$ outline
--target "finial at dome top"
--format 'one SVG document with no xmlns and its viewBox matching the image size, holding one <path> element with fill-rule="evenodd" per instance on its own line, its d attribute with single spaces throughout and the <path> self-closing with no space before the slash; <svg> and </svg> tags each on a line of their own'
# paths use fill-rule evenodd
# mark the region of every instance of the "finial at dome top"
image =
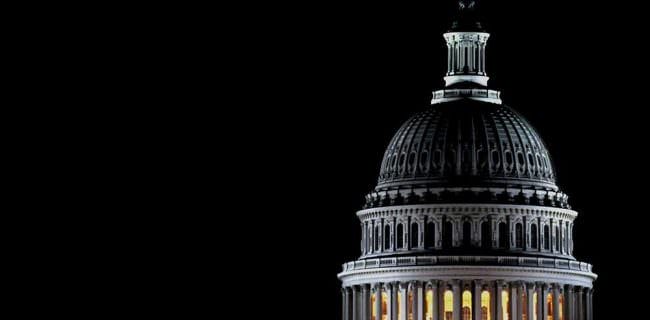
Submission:
<svg viewBox="0 0 650 320">
<path fill-rule="evenodd" d="M 474 9 L 476 6 L 476 0 L 459 0 L 458 4 L 460 10 L 469 9 Z"/>
</svg>

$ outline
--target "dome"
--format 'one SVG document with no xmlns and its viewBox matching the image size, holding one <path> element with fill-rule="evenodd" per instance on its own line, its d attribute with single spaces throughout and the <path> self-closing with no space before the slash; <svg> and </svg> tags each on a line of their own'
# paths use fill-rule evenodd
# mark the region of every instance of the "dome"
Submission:
<svg viewBox="0 0 650 320">
<path fill-rule="evenodd" d="M 405 122 L 392 139 L 384 155 L 376 191 L 395 189 L 406 190 L 421 187 L 464 187 L 487 187 L 557 191 L 554 172 L 547 149 L 537 133 L 523 117 L 506 105 L 485 102 L 469 99 L 464 99 L 450 102 L 435 104 L 418 113 Z"/>
</svg>

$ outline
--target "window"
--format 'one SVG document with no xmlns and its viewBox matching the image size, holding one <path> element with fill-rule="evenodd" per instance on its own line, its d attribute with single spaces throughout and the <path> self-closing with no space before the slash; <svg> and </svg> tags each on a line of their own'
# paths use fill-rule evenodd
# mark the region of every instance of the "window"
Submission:
<svg viewBox="0 0 650 320">
<path fill-rule="evenodd" d="M 471 222 L 467 221 L 463 223 L 463 246 L 466 247 L 470 247 L 471 245 Z"/>
<path fill-rule="evenodd" d="M 546 225 L 544 227 L 544 249 L 546 250 L 550 250 L 550 234 L 549 227 L 550 226 Z"/>
<path fill-rule="evenodd" d="M 470 291 L 469 290 L 465 290 L 462 295 L 462 320 L 472 320 L 472 295 Z"/>
<path fill-rule="evenodd" d="M 486 290 L 483 290 L 481 294 L 481 320 L 491 320 L 490 303 L 490 292 Z"/>
<path fill-rule="evenodd" d="M 419 247 L 419 225 L 416 223 L 412 223 L 411 226 L 410 242 L 410 246 L 411 248 L 415 248 Z"/>
<path fill-rule="evenodd" d="M 531 227 L 531 248 L 536 249 L 538 249 L 538 233 L 537 226 L 536 224 L 532 224 Z"/>
<path fill-rule="evenodd" d="M 388 316 L 388 310 L 387 306 L 389 299 L 387 292 L 383 291 L 382 290 L 381 298 L 382 296 L 381 311 L 381 320 L 387 320 Z"/>
<path fill-rule="evenodd" d="M 521 223 L 517 223 L 515 226 L 515 244 L 516 248 L 523 248 L 523 228 Z"/>
<path fill-rule="evenodd" d="M 491 239 L 492 241 L 490 222 L 486 221 L 481 224 L 481 239 L 482 247 L 485 248 L 490 248 L 491 246 Z"/>
<path fill-rule="evenodd" d="M 505 222 L 501 222 L 500 224 L 499 222 L 499 247 L 502 248 L 507 248 L 508 246 L 508 236 L 507 225 Z"/>
<path fill-rule="evenodd" d="M 387 225 L 385 226 L 384 235 L 384 250 L 389 250 L 390 248 L 391 231 L 389 225 Z"/>
<path fill-rule="evenodd" d="M 425 237 L 425 246 L 429 248 L 434 247 L 435 247 L 435 224 L 432 220 L 426 224 Z"/>
<path fill-rule="evenodd" d="M 451 290 L 446 290 L 444 294 L 444 304 L 443 308 L 444 312 L 444 320 L 453 320 L 453 294 Z"/>
<path fill-rule="evenodd" d="M 425 320 L 433 320 L 433 313 L 434 315 L 433 306 L 433 301 L 434 297 L 433 294 L 433 290 L 429 287 L 426 292 L 425 299 Z"/>
<path fill-rule="evenodd" d="M 510 320 L 510 308 L 509 293 L 507 289 L 503 289 L 501 292 L 501 296 L 502 300 L 501 302 L 502 310 L 502 319 L 505 320 Z"/>
<path fill-rule="evenodd" d="M 397 239 L 396 248 L 398 249 L 402 249 L 403 247 L 403 241 L 404 233 L 403 226 L 401 223 L 397 225 Z"/>
<path fill-rule="evenodd" d="M 374 251 L 379 251 L 379 234 L 380 230 L 379 226 L 377 226 L 375 227 L 374 240 Z"/>
<path fill-rule="evenodd" d="M 528 320 L 528 314 L 527 299 L 526 295 L 525 290 L 523 290 L 520 295 L 521 299 L 520 303 L 522 315 L 522 320 Z"/>
<path fill-rule="evenodd" d="M 547 299 L 547 320 L 553 320 L 553 301 L 552 296 L 549 292 L 547 295 L 546 301 Z"/>
<path fill-rule="evenodd" d="M 555 247 L 556 245 L 556 251 L 559 251 L 560 249 L 560 236 L 559 227 L 556 226 L 555 231 L 555 238 L 556 242 Z"/>
<path fill-rule="evenodd" d="M 443 236 L 443 246 L 446 250 L 447 249 L 452 247 L 453 237 L 453 225 L 451 221 L 447 221 L 444 223 Z"/>
</svg>

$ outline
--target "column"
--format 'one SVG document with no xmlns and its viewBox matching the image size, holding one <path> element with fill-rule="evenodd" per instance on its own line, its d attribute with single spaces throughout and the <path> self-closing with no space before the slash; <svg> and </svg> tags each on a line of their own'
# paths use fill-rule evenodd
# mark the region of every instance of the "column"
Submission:
<svg viewBox="0 0 650 320">
<path fill-rule="evenodd" d="M 400 308 L 400 312 L 399 319 L 402 320 L 408 320 L 408 316 L 407 318 L 408 312 L 407 306 L 408 298 L 408 293 L 407 291 L 408 287 L 406 283 L 401 283 L 399 284 L 399 288 L 401 295 Z"/>
<path fill-rule="evenodd" d="M 435 320 L 441 320 L 439 317 L 439 309 L 440 307 L 438 302 L 439 300 L 438 281 L 433 280 L 435 281 L 431 281 L 431 287 L 433 294 L 432 305 L 431 312 Z"/>
<path fill-rule="evenodd" d="M 577 302 L 577 320 L 585 320 L 584 313 L 583 296 L 584 287 L 581 287 L 576 290 Z"/>
<path fill-rule="evenodd" d="M 385 289 L 387 293 L 388 297 L 387 306 L 387 319 L 390 320 L 397 320 L 396 309 L 395 302 L 396 304 L 397 299 L 395 293 L 396 293 L 395 286 L 391 283 L 386 283 L 385 285 Z"/>
<path fill-rule="evenodd" d="M 534 299 L 533 299 L 535 291 L 535 284 L 533 283 L 527 283 L 526 286 L 527 311 L 527 320 L 533 320 L 536 306 L 534 304 Z M 542 319 L 538 319 L 536 320 L 540 320 Z"/>
<path fill-rule="evenodd" d="M 378 245 L 379 252 L 384 252 L 384 237 L 387 235 L 384 235 L 384 219 L 381 219 L 379 223 L 379 228 L 378 237 L 379 247 Z"/>
<path fill-rule="evenodd" d="M 375 303 L 374 307 L 376 318 L 372 319 L 375 320 L 381 320 L 382 308 L 382 287 L 381 283 L 377 283 L 374 285 L 375 299 Z"/>
<path fill-rule="evenodd" d="M 537 319 L 540 320 L 544 320 L 548 319 L 549 314 L 548 316 L 547 300 L 547 296 L 549 289 L 549 288 L 548 284 L 543 284 L 542 289 L 542 293 L 541 298 L 541 300 L 539 295 L 538 297 L 538 301 L 540 302 L 541 306 L 540 306 L 542 311 L 541 316 L 542 314 L 542 319 Z"/>
<path fill-rule="evenodd" d="M 571 285 L 567 285 L 565 286 L 564 305 L 564 320 L 574 320 L 575 318 L 574 314 L 573 313 L 574 309 L 573 304 L 573 286 Z"/>
<path fill-rule="evenodd" d="M 502 298 L 501 291 L 502 293 L 504 283 L 501 281 L 497 281 L 496 283 L 494 301 L 495 299 L 496 306 L 495 311 L 496 309 L 496 317 L 493 319 L 500 320 L 504 320 L 503 317 L 502 302 Z"/>
<path fill-rule="evenodd" d="M 452 284 L 453 298 L 453 319 L 455 320 L 459 320 L 461 319 L 462 307 L 462 301 L 460 281 L 458 280 L 453 280 Z"/>
<path fill-rule="evenodd" d="M 369 284 L 363 286 L 366 289 L 365 294 L 365 296 L 363 300 L 364 304 L 364 315 L 362 319 L 365 320 L 370 320 L 371 318 L 371 310 L 372 306 L 371 305 L 371 296 L 372 292 Z"/>
<path fill-rule="evenodd" d="M 553 319 L 556 320 L 560 320 L 560 302 L 559 304 L 560 299 L 559 298 L 561 293 L 560 289 L 559 284 L 554 284 L 553 287 Z"/>
<path fill-rule="evenodd" d="M 445 319 L 444 314 L 444 294 L 447 288 L 447 283 L 443 281 L 442 280 L 439 284 L 437 299 L 438 303 L 438 310 L 437 308 L 438 315 L 438 320 L 443 320 Z"/>
<path fill-rule="evenodd" d="M 478 280 L 475 280 L 473 284 L 474 284 L 474 287 L 472 303 L 473 319 L 476 320 L 481 320 L 481 301 L 482 281 Z"/>
<path fill-rule="evenodd" d="M 537 320 L 545 320 L 543 317 L 543 308 L 544 304 L 543 303 L 543 284 L 539 282 L 535 282 L 535 290 L 537 294 L 537 303 L 535 306 L 536 311 L 537 315 L 538 315 Z"/>
<path fill-rule="evenodd" d="M 352 308 L 351 317 L 349 317 L 353 320 L 360 320 L 360 315 L 361 313 L 359 309 L 360 309 L 361 304 L 359 300 L 359 294 L 357 286 L 352 286 Z"/>
<path fill-rule="evenodd" d="M 423 291 L 423 286 L 422 282 L 416 281 L 414 285 L 415 292 L 413 294 L 413 311 L 415 320 L 424 320 L 424 305 L 425 301 Z"/>
<path fill-rule="evenodd" d="M 594 307 L 593 302 L 594 288 L 591 288 L 587 289 L 587 320 L 593 320 L 594 318 Z"/>
<path fill-rule="evenodd" d="M 510 288 L 510 320 L 519 320 L 521 319 L 517 316 L 518 314 L 518 284 L 516 283 L 511 283 Z"/>
<path fill-rule="evenodd" d="M 349 296 L 348 292 L 348 288 L 342 288 L 341 293 L 342 291 L 342 315 L 341 319 L 346 320 L 352 320 L 350 319 L 349 318 L 349 307 L 348 300 Z"/>
<path fill-rule="evenodd" d="M 497 291 L 497 286 L 495 282 L 490 282 L 489 286 L 490 296 L 490 319 L 497 319 L 496 306 L 496 296 L 495 292 Z"/>
</svg>

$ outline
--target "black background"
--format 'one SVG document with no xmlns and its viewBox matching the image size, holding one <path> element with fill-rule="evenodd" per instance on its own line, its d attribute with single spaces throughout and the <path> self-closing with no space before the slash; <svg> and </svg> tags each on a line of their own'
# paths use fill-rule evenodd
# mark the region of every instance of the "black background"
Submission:
<svg viewBox="0 0 650 320">
<path fill-rule="evenodd" d="M 256 190 L 250 190 L 250 200 L 261 204 L 255 213 L 256 248 L 267 248 L 271 256 L 258 280 L 277 291 L 273 306 L 289 317 L 340 319 L 340 283 L 336 277 L 343 263 L 359 257 L 360 228 L 355 212 L 361 208 L 364 195 L 374 187 L 385 147 L 396 130 L 412 113 L 427 107 L 433 90 L 442 86 L 446 63 L 446 50 L 442 35 L 449 25 L 454 1 L 434 1 L 426 6 L 401 7 L 394 4 L 317 4 L 290 6 L 279 16 L 266 16 L 247 41 L 255 50 L 244 56 L 256 74 L 248 90 L 255 93 L 243 111 L 255 114 L 249 125 L 257 128 L 248 170 L 252 172 Z M 560 187 L 570 196 L 570 202 L 579 215 L 575 225 L 575 258 L 592 263 L 599 278 L 595 284 L 594 306 L 596 319 L 624 319 L 639 314 L 645 267 L 642 232 L 647 164 L 645 135 L 646 121 L 644 77 L 647 71 L 643 12 L 627 2 L 563 1 L 485 1 L 485 24 L 491 35 L 486 53 L 490 87 L 501 90 L 504 102 L 523 114 L 540 133 L 552 155 Z M 263 189 L 268 199 L 256 198 Z"/>
</svg>

